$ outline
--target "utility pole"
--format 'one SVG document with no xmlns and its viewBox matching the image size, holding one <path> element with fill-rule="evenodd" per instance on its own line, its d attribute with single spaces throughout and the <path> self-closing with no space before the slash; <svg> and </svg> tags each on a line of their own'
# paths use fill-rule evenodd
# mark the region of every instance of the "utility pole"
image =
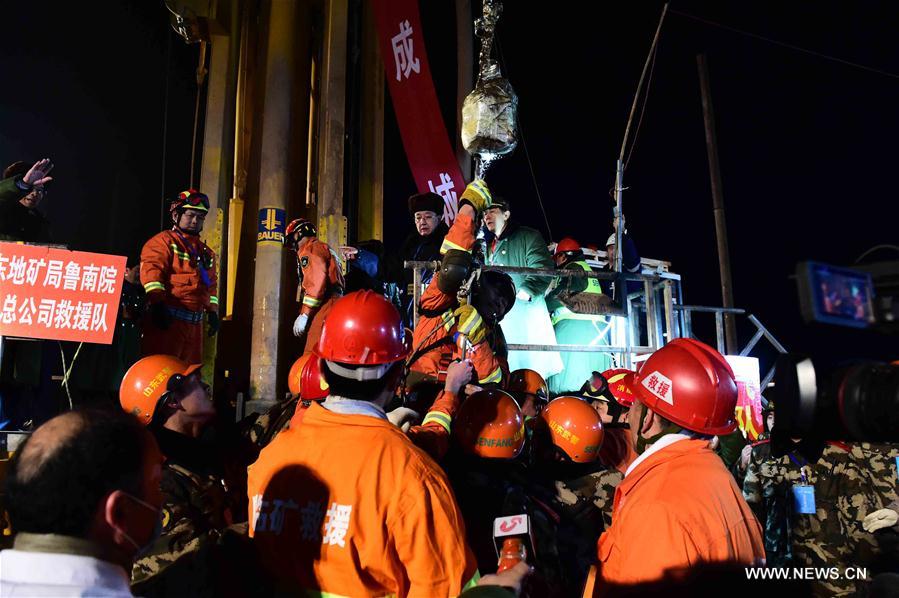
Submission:
<svg viewBox="0 0 899 598">
<path fill-rule="evenodd" d="M 697 62 L 701 92 L 706 143 L 707 148 L 717 243 L 722 301 L 723 308 L 734 308 L 732 282 L 727 231 L 717 141 L 714 111 L 711 94 L 709 72 L 705 54 L 697 54 Z M 725 326 L 725 344 L 727 353 L 736 356 L 738 343 L 734 315 L 727 312 L 724 316 Z"/>
</svg>

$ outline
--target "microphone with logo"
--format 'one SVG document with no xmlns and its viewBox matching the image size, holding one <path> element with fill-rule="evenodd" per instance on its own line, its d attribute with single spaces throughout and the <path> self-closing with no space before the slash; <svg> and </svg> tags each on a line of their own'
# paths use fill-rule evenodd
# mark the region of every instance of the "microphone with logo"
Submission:
<svg viewBox="0 0 899 598">
<path fill-rule="evenodd" d="M 530 518 L 525 514 L 498 517 L 494 521 L 494 542 L 498 557 L 498 568 L 497 573 L 501 573 L 513 567 L 520 562 L 529 562 L 533 564 L 535 553 Z"/>
</svg>

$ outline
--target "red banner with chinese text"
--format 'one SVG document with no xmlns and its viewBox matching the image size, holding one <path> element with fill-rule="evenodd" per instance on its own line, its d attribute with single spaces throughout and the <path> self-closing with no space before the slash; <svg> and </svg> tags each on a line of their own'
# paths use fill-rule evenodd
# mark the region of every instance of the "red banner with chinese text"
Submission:
<svg viewBox="0 0 899 598">
<path fill-rule="evenodd" d="M 11 243 L 0 243 L 0 335 L 105 344 L 111 344 L 115 328 L 126 265 L 126 257 Z"/>
<path fill-rule="evenodd" d="M 431 191 L 443 197 L 445 205 L 444 218 L 449 225 L 458 211 L 457 198 L 465 188 L 465 183 L 441 114 L 426 53 L 417 0 L 372 0 L 382 60 L 405 151 L 419 193 Z"/>
</svg>

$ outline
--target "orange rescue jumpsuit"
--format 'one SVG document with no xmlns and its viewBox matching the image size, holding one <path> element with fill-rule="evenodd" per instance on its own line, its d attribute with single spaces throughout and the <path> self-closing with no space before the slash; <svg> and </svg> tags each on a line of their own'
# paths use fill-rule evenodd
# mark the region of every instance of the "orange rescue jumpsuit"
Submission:
<svg viewBox="0 0 899 598">
<path fill-rule="evenodd" d="M 440 275 L 438 271 L 420 300 L 420 315 L 413 336 L 413 359 L 409 370 L 443 381 L 448 364 L 462 357 L 454 339 L 457 330 L 456 322 L 453 312 L 458 306 L 456 297 L 442 292 L 437 283 Z M 471 348 L 467 356 L 474 369 L 473 379 L 481 384 L 499 383 L 508 376 L 508 365 L 496 356 L 486 340 Z M 443 242 L 440 253 L 445 253 L 450 249 L 458 249 L 470 252 L 475 242 L 476 222 L 465 213 L 459 212 Z"/>
<path fill-rule="evenodd" d="M 761 527 L 732 477 L 705 439 L 679 440 L 650 455 L 626 476 L 616 490 L 612 526 L 598 539 L 599 568 L 595 592 L 600 595 L 610 590 L 609 584 L 632 584 L 659 580 L 670 570 L 710 563 L 743 563 L 750 565 L 765 556 Z"/>
<path fill-rule="evenodd" d="M 339 260 L 327 244 L 313 238 L 300 248 L 297 254 L 298 272 L 300 279 L 300 314 L 306 314 L 309 318 L 305 339 L 304 354 L 311 353 L 320 337 L 323 323 L 333 304 L 343 293 L 345 284 Z"/>
<path fill-rule="evenodd" d="M 459 400 L 456 394 L 443 390 L 438 396 L 424 418 L 421 425 L 411 427 L 406 434 L 414 444 L 423 450 L 434 459 L 440 461 L 446 454 L 450 444 L 451 423 L 459 406 Z M 293 429 L 300 425 L 309 407 L 301 401 L 297 405 L 294 414 L 289 423 L 289 428 Z"/>
<path fill-rule="evenodd" d="M 302 417 L 302 425 L 283 431 L 265 448 L 249 470 L 250 530 L 263 562 L 273 576 L 279 591 L 334 596 L 455 596 L 478 581 L 477 564 L 465 541 L 465 526 L 444 472 L 389 421 L 368 415 L 338 415 L 313 402 Z"/>
<path fill-rule="evenodd" d="M 150 304 L 162 302 L 170 309 L 171 323 L 168 329 L 162 331 L 147 315 L 143 319 L 142 355 L 167 354 L 176 356 L 190 364 L 202 363 L 203 333 L 203 314 L 208 311 L 218 312 L 216 254 L 198 236 L 184 234 L 174 229 L 160 232 L 145 243 L 141 253 L 140 278 Z"/>
</svg>

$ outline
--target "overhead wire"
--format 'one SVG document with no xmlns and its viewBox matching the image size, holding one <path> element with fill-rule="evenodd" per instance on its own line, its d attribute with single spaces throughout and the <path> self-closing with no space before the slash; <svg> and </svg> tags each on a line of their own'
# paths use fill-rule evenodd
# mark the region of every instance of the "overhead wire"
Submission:
<svg viewBox="0 0 899 598">
<path fill-rule="evenodd" d="M 828 60 L 847 66 L 882 75 L 899 80 L 899 74 L 844 59 L 812 50 L 793 44 L 781 41 L 754 33 L 681 11 L 672 9 L 669 11 L 675 14 L 710 26 L 719 28 L 775 45 L 787 48 L 792 50 Z"/>
</svg>

